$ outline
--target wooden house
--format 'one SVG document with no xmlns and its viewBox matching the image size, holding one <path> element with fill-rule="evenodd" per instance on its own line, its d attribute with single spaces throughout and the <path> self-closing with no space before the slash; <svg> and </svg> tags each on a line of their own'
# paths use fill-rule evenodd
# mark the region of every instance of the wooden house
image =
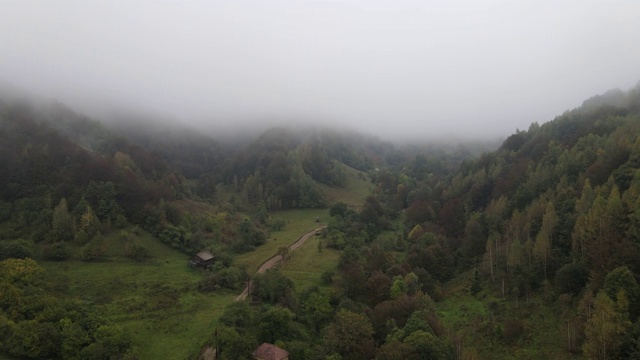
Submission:
<svg viewBox="0 0 640 360">
<path fill-rule="evenodd" d="M 195 255 L 190 259 L 189 264 L 192 267 L 206 267 L 214 263 L 215 258 L 209 251 L 205 250 L 204 250 L 202 251 L 201 251 Z"/>
<path fill-rule="evenodd" d="M 251 355 L 257 360 L 288 360 L 288 356 L 289 354 L 286 350 L 282 349 L 275 345 L 267 343 L 262 343 Z"/>
</svg>

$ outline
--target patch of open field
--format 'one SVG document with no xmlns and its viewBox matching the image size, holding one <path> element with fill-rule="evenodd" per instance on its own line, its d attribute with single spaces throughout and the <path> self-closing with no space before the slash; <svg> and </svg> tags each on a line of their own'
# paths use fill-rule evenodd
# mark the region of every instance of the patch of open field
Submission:
<svg viewBox="0 0 640 360">
<path fill-rule="evenodd" d="M 106 237 L 110 255 L 102 261 L 90 262 L 73 261 L 59 262 L 39 262 L 51 276 L 52 284 L 59 296 L 82 300 L 90 303 L 97 313 L 118 324 L 128 331 L 142 359 L 152 359 L 165 358 L 178 359 L 193 358 L 198 352 L 213 330 L 216 322 L 226 305 L 234 300 L 234 294 L 205 295 L 196 290 L 196 284 L 202 276 L 200 271 L 189 268 L 187 264 L 188 257 L 166 246 L 142 230 L 136 239 L 151 252 L 152 258 L 142 263 L 137 263 L 125 257 L 120 256 L 122 244 L 117 231 Z"/>
</svg>

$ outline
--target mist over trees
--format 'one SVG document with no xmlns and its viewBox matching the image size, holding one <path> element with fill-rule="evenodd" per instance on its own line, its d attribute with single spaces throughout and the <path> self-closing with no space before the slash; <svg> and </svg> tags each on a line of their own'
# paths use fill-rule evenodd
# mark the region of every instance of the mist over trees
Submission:
<svg viewBox="0 0 640 360">
<path fill-rule="evenodd" d="M 227 307 L 207 344 L 221 348 L 220 358 L 245 358 L 262 342 L 276 343 L 290 352 L 292 358 L 399 359 L 510 358 L 535 349 L 537 357 L 632 358 L 638 355 L 640 233 L 640 90 L 638 86 L 628 91 L 612 91 L 596 96 L 545 124 L 532 123 L 529 129 L 515 132 L 495 149 L 490 142 L 456 146 L 396 145 L 369 136 L 323 128 L 273 128 L 236 144 L 194 131 L 103 124 L 75 112 L 62 104 L 34 105 L 24 101 L 0 101 L 0 259 L 2 287 L 9 290 L 0 295 L 1 352 L 20 358 L 136 358 L 137 350 L 124 328 L 90 311 L 93 299 L 81 304 L 65 299 L 55 277 L 36 262 L 88 264 L 111 260 L 119 253 L 129 262 L 142 265 L 157 260 L 142 240 L 145 236 L 189 256 L 205 249 L 217 254 L 214 262 L 190 288 L 161 287 L 150 292 L 154 310 L 178 306 L 181 292 L 192 291 L 213 296 L 240 291 L 251 277 L 250 270 L 233 262 L 238 255 L 249 253 L 269 242 L 271 233 L 288 226 L 271 216 L 282 210 L 327 209 L 326 228 L 319 230 L 317 251 L 337 251 L 336 268 L 323 274 L 321 283 L 302 289 L 276 269 L 253 277 L 254 306 L 239 301 Z M 327 196 L 327 189 L 347 189 L 354 175 L 365 181 L 370 192 L 357 207 Z M 288 247 L 281 247 L 278 254 L 290 256 Z M 544 338 L 544 332 L 556 335 L 554 340 Z"/>
</svg>

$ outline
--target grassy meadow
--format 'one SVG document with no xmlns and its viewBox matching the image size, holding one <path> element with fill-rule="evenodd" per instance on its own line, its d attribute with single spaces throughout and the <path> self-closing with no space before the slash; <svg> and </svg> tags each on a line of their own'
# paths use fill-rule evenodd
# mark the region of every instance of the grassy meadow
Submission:
<svg viewBox="0 0 640 360">
<path fill-rule="evenodd" d="M 193 358 L 207 339 L 225 306 L 233 301 L 235 294 L 204 295 L 196 290 L 196 283 L 203 276 L 200 272 L 187 266 L 188 257 L 164 245 L 144 231 L 140 231 L 136 239 L 150 251 L 152 258 L 139 264 L 123 256 L 125 247 L 116 231 L 106 237 L 108 256 L 103 261 L 87 262 L 72 260 L 61 262 L 40 261 L 51 277 L 52 284 L 59 296 L 92 302 L 96 312 L 126 329 L 129 333 L 142 359 L 182 359 Z"/>
<path fill-rule="evenodd" d="M 271 233 L 265 244 L 251 252 L 238 255 L 234 259 L 234 264 L 238 266 L 246 266 L 249 273 L 255 272 L 262 263 L 267 259 L 276 254 L 279 247 L 290 245 L 302 235 L 317 228 L 329 218 L 329 209 L 303 209 L 301 210 L 291 210 L 275 212 L 271 217 L 275 220 L 284 220 L 286 224 L 284 229 L 280 231 L 275 231 Z M 320 222 L 315 222 L 318 217 Z"/>
<path fill-rule="evenodd" d="M 323 246 L 321 250 L 318 249 L 318 244 L 323 240 L 318 236 L 313 236 L 308 239 L 305 244 L 289 255 L 289 258 L 281 267 L 282 272 L 294 282 L 297 291 L 303 291 L 314 286 L 318 286 L 322 284 L 321 277 L 322 273 L 336 269 L 340 254 L 338 250 L 326 248 Z"/>
</svg>

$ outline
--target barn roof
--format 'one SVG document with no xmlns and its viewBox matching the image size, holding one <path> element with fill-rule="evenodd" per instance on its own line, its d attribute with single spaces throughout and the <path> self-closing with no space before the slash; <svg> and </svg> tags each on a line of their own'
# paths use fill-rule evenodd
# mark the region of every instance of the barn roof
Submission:
<svg viewBox="0 0 640 360">
<path fill-rule="evenodd" d="M 196 257 L 200 258 L 203 261 L 205 261 L 213 259 L 214 257 L 209 251 L 205 250 L 203 250 L 196 254 Z"/>
<path fill-rule="evenodd" d="M 267 360 L 279 360 L 287 358 L 289 354 L 286 350 L 282 349 L 275 345 L 267 343 L 263 343 L 251 354 L 258 359 Z"/>
</svg>

